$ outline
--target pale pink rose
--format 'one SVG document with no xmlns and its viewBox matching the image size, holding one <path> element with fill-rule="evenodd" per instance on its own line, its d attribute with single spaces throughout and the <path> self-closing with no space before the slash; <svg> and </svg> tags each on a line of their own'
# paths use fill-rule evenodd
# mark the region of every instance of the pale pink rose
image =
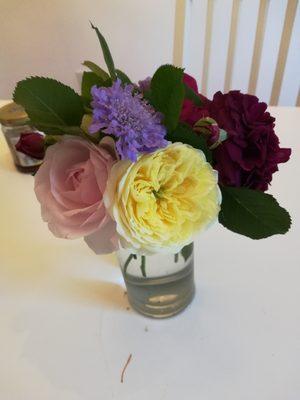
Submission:
<svg viewBox="0 0 300 400">
<path fill-rule="evenodd" d="M 56 237 L 71 239 L 85 236 L 86 243 L 97 253 L 108 253 L 117 249 L 118 245 L 115 223 L 109 215 L 104 205 L 103 196 L 105 191 L 110 170 L 117 159 L 111 138 L 104 138 L 98 146 L 80 138 L 74 137 L 63 137 L 61 141 L 49 147 L 46 153 L 44 162 L 35 176 L 35 191 L 37 198 L 41 205 L 42 219 L 47 222 L 50 230 Z"/>
</svg>

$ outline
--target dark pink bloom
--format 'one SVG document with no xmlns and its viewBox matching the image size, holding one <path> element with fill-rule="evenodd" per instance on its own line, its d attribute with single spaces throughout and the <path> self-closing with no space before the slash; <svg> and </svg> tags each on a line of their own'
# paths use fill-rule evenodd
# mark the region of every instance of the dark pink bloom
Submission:
<svg viewBox="0 0 300 400">
<path fill-rule="evenodd" d="M 43 135 L 42 135 L 37 132 L 26 132 L 21 134 L 19 140 L 15 146 L 17 151 L 21 152 L 31 157 L 38 159 L 43 159 L 44 157 L 45 152 L 44 145 L 44 139 Z"/>
<path fill-rule="evenodd" d="M 219 146 L 214 151 L 214 157 L 215 163 L 214 168 L 218 170 L 220 183 L 226 185 L 238 187 L 246 187 L 263 191 L 267 190 L 272 178 L 272 174 L 278 170 L 278 164 L 288 161 L 292 150 L 288 148 L 280 148 L 279 144 L 279 140 L 274 131 L 275 119 L 266 111 L 267 104 L 259 101 L 257 97 L 247 94 L 243 94 L 238 91 L 231 91 L 226 94 L 218 92 L 214 95 L 213 100 L 207 105 L 210 117 L 216 120 L 220 128 L 224 129 L 228 133 L 228 138 Z"/>
<path fill-rule="evenodd" d="M 192 127 L 200 118 L 208 117 L 208 112 L 202 107 L 195 105 L 193 101 L 185 98 L 182 108 L 180 117 L 180 121 L 186 123 Z M 207 100 L 203 95 L 199 94 L 196 80 L 191 76 L 185 73 L 184 72 L 183 81 L 184 83 L 191 88 L 194 92 L 198 94 L 204 105 L 206 104 Z"/>
</svg>

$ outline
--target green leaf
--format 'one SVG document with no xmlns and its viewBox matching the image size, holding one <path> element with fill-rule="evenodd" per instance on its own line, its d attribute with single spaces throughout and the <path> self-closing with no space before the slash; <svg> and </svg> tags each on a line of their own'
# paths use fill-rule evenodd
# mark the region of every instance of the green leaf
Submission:
<svg viewBox="0 0 300 400">
<path fill-rule="evenodd" d="M 183 124 L 179 124 L 176 129 L 172 132 L 167 134 L 167 140 L 173 142 L 180 142 L 188 144 L 197 149 L 202 150 L 205 155 L 208 162 L 211 163 L 212 161 L 212 154 L 207 145 L 206 139 L 202 135 L 198 135 L 187 125 Z"/>
<path fill-rule="evenodd" d="M 53 79 L 40 77 L 32 77 L 19 82 L 18 82 L 13 95 L 14 101 L 24 107 L 30 119 L 35 126 L 39 124 L 66 126 L 79 126 L 84 112 L 83 102 L 80 96 L 71 88 Z"/>
<path fill-rule="evenodd" d="M 280 207 L 276 200 L 272 195 L 264 193 L 260 191 L 244 188 L 222 187 L 222 199 L 221 210 L 219 214 L 219 222 L 231 231 L 247 236 L 253 239 L 259 239 L 268 237 L 277 234 L 284 234 L 289 230 L 291 223 L 290 215 L 284 208 Z"/>
<path fill-rule="evenodd" d="M 86 100 L 90 101 L 92 97 L 91 94 L 91 88 L 95 85 L 100 86 L 100 84 L 102 81 L 95 73 L 91 72 L 84 72 L 82 77 L 81 88 L 81 94 Z"/>
<path fill-rule="evenodd" d="M 109 80 L 110 78 L 109 74 L 105 71 L 99 66 L 93 62 L 89 61 L 84 61 L 83 64 L 85 66 L 88 68 L 95 74 L 103 81 Z"/>
<path fill-rule="evenodd" d="M 156 71 L 151 81 L 151 103 L 157 111 L 160 111 L 164 116 L 164 123 L 170 133 L 177 127 L 184 97 L 185 89 L 182 81 L 183 75 L 183 69 L 170 65 L 163 65 Z"/>
<path fill-rule="evenodd" d="M 151 90 L 147 90 L 143 92 L 143 98 L 149 102 L 151 105 Z"/>
<path fill-rule="evenodd" d="M 189 244 L 182 248 L 181 253 L 181 254 L 186 262 L 188 258 L 192 255 L 194 246 L 192 241 L 192 243 Z"/>
<path fill-rule="evenodd" d="M 185 98 L 191 100 L 197 106 L 201 107 L 203 104 L 201 99 L 197 93 L 191 88 L 186 84 L 184 83 L 185 94 Z"/>
<path fill-rule="evenodd" d="M 91 23 L 92 28 L 95 30 L 101 46 L 104 58 L 105 61 L 110 75 L 113 80 L 117 79 L 116 78 L 116 73 L 112 56 L 109 49 L 108 45 L 104 37 L 100 32 L 98 28 Z"/>
<path fill-rule="evenodd" d="M 117 77 L 121 80 L 123 84 L 130 84 L 132 83 L 130 79 L 125 73 L 118 69 L 115 69 Z"/>
</svg>

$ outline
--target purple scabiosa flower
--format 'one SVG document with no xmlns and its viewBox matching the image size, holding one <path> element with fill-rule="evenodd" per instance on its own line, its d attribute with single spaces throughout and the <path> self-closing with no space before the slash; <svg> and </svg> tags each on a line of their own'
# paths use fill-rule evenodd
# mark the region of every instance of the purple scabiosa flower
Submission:
<svg viewBox="0 0 300 400">
<path fill-rule="evenodd" d="M 93 120 L 89 130 L 91 134 L 101 130 L 106 134 L 115 136 L 118 139 L 116 143 L 116 148 L 122 159 L 130 159 L 132 162 L 137 160 L 138 153 L 148 153 L 167 146 L 168 142 L 165 139 L 166 129 L 162 124 L 162 115 L 154 110 L 143 98 L 141 94 L 133 92 L 134 85 L 122 85 L 119 79 L 110 87 L 99 87 L 94 86 L 91 91 L 93 98 L 92 104 L 93 110 Z"/>
</svg>

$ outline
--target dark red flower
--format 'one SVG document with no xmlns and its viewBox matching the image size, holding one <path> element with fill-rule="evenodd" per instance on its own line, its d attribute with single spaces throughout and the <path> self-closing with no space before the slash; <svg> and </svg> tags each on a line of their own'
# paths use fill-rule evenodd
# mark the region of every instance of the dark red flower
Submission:
<svg viewBox="0 0 300 400">
<path fill-rule="evenodd" d="M 21 152 L 31 157 L 38 159 L 43 159 L 44 157 L 45 152 L 44 147 L 44 137 L 40 134 L 36 132 L 26 132 L 21 134 L 19 140 L 15 146 L 17 151 Z"/>
<path fill-rule="evenodd" d="M 249 94 L 243 94 L 238 91 L 231 91 L 226 94 L 218 92 L 214 95 L 213 99 L 208 105 L 209 116 L 217 121 L 219 127 L 227 131 L 228 137 L 223 143 L 214 150 L 214 157 L 215 163 L 214 168 L 218 170 L 220 183 L 226 185 L 240 187 L 246 187 L 263 191 L 267 190 L 272 178 L 272 174 L 278 170 L 278 164 L 288 161 L 291 153 L 291 148 L 279 148 L 279 140 L 274 131 L 275 119 L 266 111 L 267 104 L 259 101 L 257 97 Z"/>
<path fill-rule="evenodd" d="M 195 105 L 193 101 L 185 98 L 182 108 L 180 117 L 180 121 L 188 124 L 188 125 L 192 126 L 200 119 L 208 116 L 207 110 L 201 107 Z M 194 92 L 198 94 L 203 103 L 206 104 L 207 100 L 203 95 L 199 94 L 196 80 L 191 76 L 185 73 L 184 72 L 183 81 L 184 83 L 191 88 Z"/>
</svg>

